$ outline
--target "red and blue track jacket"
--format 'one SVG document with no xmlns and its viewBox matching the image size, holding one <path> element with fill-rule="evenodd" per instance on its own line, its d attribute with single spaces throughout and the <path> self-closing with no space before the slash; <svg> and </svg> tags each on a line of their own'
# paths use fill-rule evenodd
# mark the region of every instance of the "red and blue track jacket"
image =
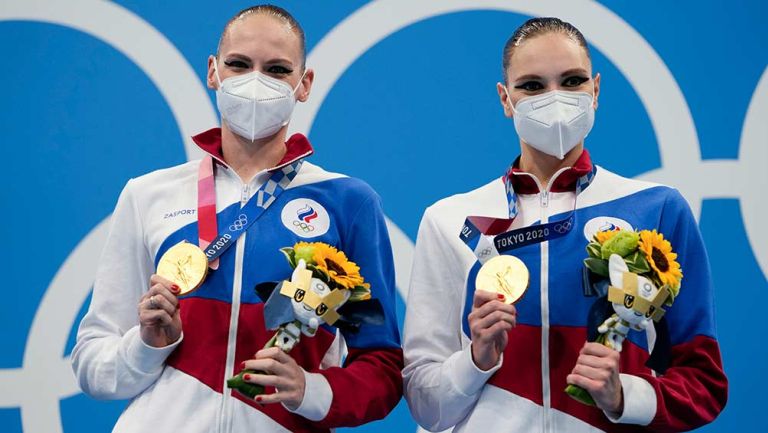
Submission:
<svg viewBox="0 0 768 433">
<path fill-rule="evenodd" d="M 201 288 L 179 299 L 183 332 L 182 340 L 161 350 L 144 345 L 139 334 L 137 306 L 164 251 L 182 240 L 198 244 L 197 207 L 198 160 L 131 179 L 122 192 L 112 218 L 112 226 L 97 273 L 91 305 L 80 326 L 71 361 L 82 390 L 97 398 L 132 400 L 115 427 L 115 432 L 324 432 L 338 426 L 353 426 L 384 417 L 399 401 L 402 390 L 402 355 L 394 309 L 394 268 L 389 239 L 379 197 L 362 181 L 326 171 L 306 161 L 288 188 L 220 259 L 219 268 L 210 272 Z M 258 283 L 288 279 L 292 270 L 279 248 L 293 246 L 298 241 L 322 241 L 339 248 L 360 266 L 363 277 L 371 284 L 371 293 L 385 308 L 384 325 L 363 325 L 358 334 L 337 333 L 335 328 L 322 327 L 313 338 L 304 337 L 290 354 L 305 370 L 306 390 L 302 405 L 293 413 L 280 404 L 260 406 L 225 387 L 225 380 L 238 372 L 240 363 L 254 355 L 275 332 L 264 329 L 263 304 L 253 289 Z M 270 176 L 267 170 L 256 175 L 250 183 L 243 183 L 234 171 L 221 162 L 221 130 L 214 129 L 194 137 L 196 144 L 216 158 L 215 177 L 217 219 L 219 227 L 232 223 L 240 208 Z M 307 138 L 296 134 L 286 143 L 287 153 L 280 166 L 313 152 Z"/>
<path fill-rule="evenodd" d="M 467 317 L 471 310 L 477 272 L 480 266 L 473 252 L 458 238 L 464 221 L 468 214 L 508 218 L 508 207 L 503 179 L 498 179 L 471 192 L 443 199 L 427 209 L 421 222 L 415 252 L 404 332 L 405 394 L 413 414 L 420 425 L 435 432 L 456 425 L 454 432 L 597 432 L 676 431 L 689 430 L 713 420 L 724 407 L 727 397 L 727 383 L 716 338 L 711 278 L 706 252 L 694 217 L 679 191 L 665 186 L 626 179 L 597 166 L 594 180 L 576 199 L 575 228 L 565 236 L 511 251 L 531 270 L 530 287 L 517 306 L 517 327 L 509 332 L 508 344 L 498 365 L 486 373 L 478 369 L 472 361 Z M 587 338 L 587 312 L 596 298 L 583 295 L 582 274 L 585 247 L 595 232 L 613 226 L 629 229 L 658 229 L 671 243 L 684 272 L 680 294 L 666 313 L 672 346 L 671 363 L 664 375 L 658 375 L 644 365 L 656 338 L 653 326 L 646 332 L 630 332 L 621 354 L 621 379 L 624 397 L 624 411 L 618 419 L 574 400 L 565 393 L 566 381 Z M 534 176 L 514 170 L 510 174 L 518 196 L 518 214 L 512 229 L 559 219 L 574 209 L 576 179 L 593 169 L 586 150 L 574 166 L 556 175 L 545 189 Z"/>
</svg>

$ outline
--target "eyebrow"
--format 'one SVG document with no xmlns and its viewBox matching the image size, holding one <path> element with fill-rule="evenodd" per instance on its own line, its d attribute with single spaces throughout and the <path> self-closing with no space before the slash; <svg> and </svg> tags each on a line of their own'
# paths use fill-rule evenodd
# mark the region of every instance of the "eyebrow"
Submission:
<svg viewBox="0 0 768 433">
<path fill-rule="evenodd" d="M 564 77 L 578 74 L 585 75 L 589 75 L 587 71 L 585 69 L 581 68 L 574 68 L 563 72 L 560 77 Z"/>
<path fill-rule="evenodd" d="M 229 58 L 234 57 L 239 59 L 248 61 L 249 62 L 253 60 L 248 56 L 234 52 L 232 53 L 227 53 L 223 55 L 222 54 L 222 58 Z"/>
<path fill-rule="evenodd" d="M 543 77 L 533 74 L 528 74 L 517 78 L 513 81 L 517 82 L 531 80 L 541 80 L 542 78 Z"/>
<path fill-rule="evenodd" d="M 582 75 L 589 76 L 588 72 L 582 68 L 574 68 L 565 71 L 559 75 L 561 77 L 565 77 L 573 75 Z M 530 80 L 540 80 L 544 79 L 540 76 L 535 74 L 528 74 L 517 78 L 513 81 L 518 82 Z"/>
<path fill-rule="evenodd" d="M 264 62 L 264 64 L 270 65 L 273 64 L 286 64 L 292 66 L 293 66 L 293 62 L 290 60 L 286 58 L 281 58 L 277 58 L 271 59 Z"/>
<path fill-rule="evenodd" d="M 285 64 L 293 66 L 293 62 L 287 58 L 275 57 L 277 58 L 269 59 L 263 63 L 267 65 L 280 64 Z M 233 57 L 250 62 L 252 62 L 252 60 L 249 56 L 235 52 L 227 53 L 221 57 L 225 58 L 229 58 Z"/>
</svg>

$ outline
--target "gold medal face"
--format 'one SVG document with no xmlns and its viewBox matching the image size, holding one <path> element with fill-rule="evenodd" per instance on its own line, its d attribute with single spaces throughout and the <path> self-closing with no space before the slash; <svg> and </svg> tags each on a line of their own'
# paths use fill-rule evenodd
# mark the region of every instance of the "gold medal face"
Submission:
<svg viewBox="0 0 768 433">
<path fill-rule="evenodd" d="M 476 278 L 476 289 L 505 295 L 505 303 L 512 304 L 518 301 L 523 296 L 527 289 L 529 284 L 529 271 L 523 262 L 516 257 L 508 255 L 501 255 L 493 258 L 486 262 L 480 269 Z"/>
<path fill-rule="evenodd" d="M 205 279 L 208 269 L 208 260 L 202 250 L 195 245 L 186 241 L 182 241 L 175 245 L 165 252 L 158 263 L 157 274 L 171 281 L 180 288 L 180 295 L 187 294 L 199 287 Z"/>
</svg>

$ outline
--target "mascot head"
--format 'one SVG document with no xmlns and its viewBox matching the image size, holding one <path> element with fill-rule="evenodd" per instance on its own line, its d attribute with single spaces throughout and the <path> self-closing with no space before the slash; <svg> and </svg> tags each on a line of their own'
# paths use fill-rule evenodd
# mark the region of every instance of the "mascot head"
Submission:
<svg viewBox="0 0 768 433">
<path fill-rule="evenodd" d="M 630 272 L 627 265 L 622 257 L 616 254 L 612 254 L 609 259 L 609 270 L 610 284 L 608 294 L 608 299 L 612 304 L 615 311 L 620 318 L 629 323 L 634 330 L 644 330 L 651 321 L 659 321 L 665 312 L 661 307 L 670 294 L 666 286 L 659 289 L 649 278 Z"/>
<path fill-rule="evenodd" d="M 298 262 L 290 281 L 296 284 L 290 285 L 284 285 L 281 293 L 291 298 L 291 303 L 296 320 L 313 328 L 326 323 L 332 325 L 338 320 L 339 314 L 335 311 L 346 302 L 350 296 L 350 292 L 346 290 L 332 290 L 324 281 L 313 277 L 312 272 L 306 268 L 306 264 L 303 259 Z"/>
</svg>

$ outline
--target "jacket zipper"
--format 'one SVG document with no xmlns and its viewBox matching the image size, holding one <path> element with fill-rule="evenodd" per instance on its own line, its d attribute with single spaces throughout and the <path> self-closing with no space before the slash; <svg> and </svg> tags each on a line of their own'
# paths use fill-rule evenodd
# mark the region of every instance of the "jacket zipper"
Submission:
<svg viewBox="0 0 768 433">
<path fill-rule="evenodd" d="M 543 407 L 542 414 L 542 433 L 548 433 L 551 431 L 549 419 L 549 413 L 551 406 L 549 371 L 549 353 L 548 349 L 549 339 L 549 319 L 548 296 L 548 241 L 545 241 L 540 244 L 540 278 L 541 352 L 542 398 Z M 540 224 L 544 224 L 548 222 L 548 214 L 547 209 L 549 201 L 549 185 L 544 189 L 536 176 L 530 175 L 537 185 L 539 190 L 540 206 Z"/>
<path fill-rule="evenodd" d="M 551 433 L 552 429 L 550 411 L 551 413 L 551 395 L 550 372 L 549 345 L 549 331 L 550 327 L 549 318 L 549 283 L 548 279 L 549 275 L 549 262 L 548 258 L 549 252 L 549 244 L 547 240 L 540 244 L 540 276 L 541 332 L 541 353 L 542 361 L 541 365 L 543 406 L 542 417 L 542 433 Z M 549 212 L 548 207 L 549 203 L 550 187 L 558 176 L 568 168 L 564 168 L 556 172 L 549 181 L 546 188 L 542 188 L 540 181 L 534 176 L 530 175 L 537 185 L 540 192 L 540 223 L 545 225 L 548 221 Z"/>
<path fill-rule="evenodd" d="M 236 344 L 237 335 L 242 284 L 244 251 L 247 233 L 243 233 L 236 242 L 235 247 L 235 261 L 229 331 L 222 392 L 221 414 L 218 431 L 224 433 L 232 432 L 233 427 L 232 423 L 233 415 L 233 409 L 231 396 L 232 390 L 227 387 L 226 381 L 234 369 Z M 249 184 L 244 184 L 242 188 L 241 203 L 241 208 L 246 204 L 249 198 Z"/>
</svg>

